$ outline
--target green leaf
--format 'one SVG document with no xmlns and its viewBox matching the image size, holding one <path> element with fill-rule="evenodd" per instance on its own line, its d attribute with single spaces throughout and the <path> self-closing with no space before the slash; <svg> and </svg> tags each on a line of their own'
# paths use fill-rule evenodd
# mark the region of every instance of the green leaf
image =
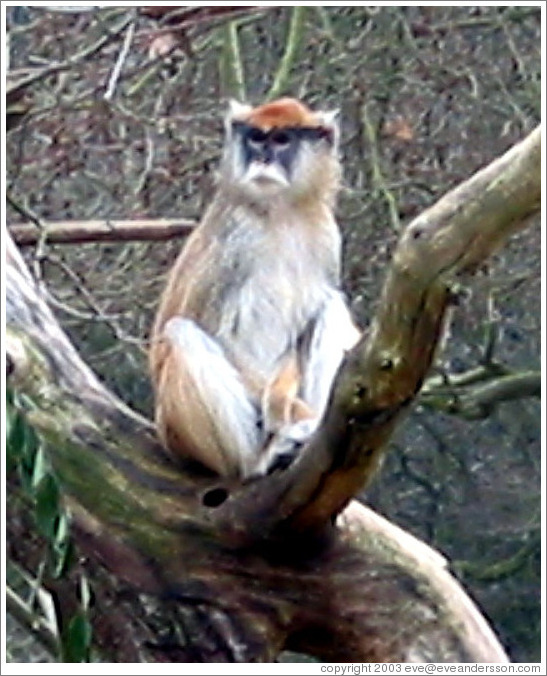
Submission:
<svg viewBox="0 0 547 676">
<path fill-rule="evenodd" d="M 21 415 L 13 408 L 7 408 L 6 433 L 6 459 L 8 472 L 15 470 L 19 463 L 23 451 L 24 439 L 24 422 Z"/>
<path fill-rule="evenodd" d="M 75 560 L 75 552 L 73 543 L 69 538 L 61 542 L 53 544 L 51 552 L 51 561 L 52 575 L 56 580 L 65 576 Z"/>
<path fill-rule="evenodd" d="M 24 448 L 25 438 L 25 431 L 26 423 L 20 413 L 13 409 L 12 409 L 10 417 L 10 423 L 7 432 L 6 440 L 8 452 L 15 458 L 21 457 Z"/>
<path fill-rule="evenodd" d="M 70 569 L 75 560 L 74 544 L 72 544 L 72 540 L 66 540 L 63 542 L 53 544 L 51 551 L 51 565 L 53 577 L 57 580 L 61 577 L 64 577 Z"/>
<path fill-rule="evenodd" d="M 56 479 L 50 474 L 46 474 L 42 479 L 36 489 L 35 504 L 35 513 L 36 521 L 39 532 L 49 540 L 53 540 L 57 527 L 57 523 L 60 513 L 60 497 L 58 485 Z"/>
<path fill-rule="evenodd" d="M 38 487 L 41 482 L 47 474 L 47 465 L 45 455 L 42 447 L 40 446 L 37 450 L 34 457 L 34 461 L 32 469 L 32 485 L 34 488 Z"/>
<path fill-rule="evenodd" d="M 83 612 L 77 612 L 70 621 L 64 634 L 62 641 L 62 656 L 64 662 L 75 663 L 88 662 L 92 635 L 92 628 L 89 621 Z"/>
<path fill-rule="evenodd" d="M 27 461 L 33 468 L 35 459 L 36 453 L 40 445 L 40 441 L 33 427 L 25 420 L 23 420 L 24 430 L 24 439 L 23 452 L 26 463 Z"/>
<path fill-rule="evenodd" d="M 61 512 L 59 515 L 59 518 L 56 525 L 56 530 L 54 540 L 55 545 L 61 545 L 65 543 L 69 537 L 69 520 L 65 513 Z"/>
<path fill-rule="evenodd" d="M 51 554 L 50 561 L 53 577 L 57 579 L 65 575 L 74 561 L 74 549 L 70 539 L 69 524 L 69 519 L 65 513 L 61 512 L 57 520 L 55 535 L 51 545 Z"/>
<path fill-rule="evenodd" d="M 80 600 L 82 608 L 86 610 L 89 608 L 91 600 L 91 591 L 89 583 L 86 577 L 82 574 L 80 581 Z"/>
<path fill-rule="evenodd" d="M 28 493 L 32 495 L 34 489 L 33 480 L 36 456 L 37 451 L 40 445 L 40 441 L 33 428 L 28 423 L 23 416 L 20 416 L 21 420 L 22 437 L 17 439 L 17 443 L 21 443 L 20 450 L 19 467 L 21 482 L 24 490 Z"/>
<path fill-rule="evenodd" d="M 6 392 L 6 437 L 7 441 L 10 437 L 11 429 L 13 423 L 15 419 L 16 412 L 13 403 L 13 396 L 9 389 Z"/>
</svg>

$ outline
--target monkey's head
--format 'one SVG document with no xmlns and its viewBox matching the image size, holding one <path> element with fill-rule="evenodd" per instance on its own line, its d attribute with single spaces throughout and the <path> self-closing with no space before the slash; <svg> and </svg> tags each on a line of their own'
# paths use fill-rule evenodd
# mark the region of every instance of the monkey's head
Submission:
<svg viewBox="0 0 547 676">
<path fill-rule="evenodd" d="M 283 98 L 278 100 L 255 107 L 231 101 L 226 120 L 226 135 L 221 175 L 224 184 L 254 199 L 283 196 L 291 200 L 312 198 L 330 201 L 337 190 L 340 176 L 340 164 L 338 158 L 338 135 L 337 112 L 313 111 L 297 100 L 290 98 Z"/>
</svg>

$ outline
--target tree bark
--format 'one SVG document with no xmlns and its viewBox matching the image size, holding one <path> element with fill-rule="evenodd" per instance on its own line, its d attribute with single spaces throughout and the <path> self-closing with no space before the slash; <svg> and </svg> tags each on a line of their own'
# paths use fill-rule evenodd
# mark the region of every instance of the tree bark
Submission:
<svg viewBox="0 0 547 676">
<path fill-rule="evenodd" d="M 114 592 L 124 586 L 124 604 L 130 605 L 135 631 L 124 627 L 124 641 L 136 641 L 140 658 L 153 661 L 272 661 L 283 647 L 303 650 L 324 659 L 340 661 L 504 662 L 505 654 L 481 615 L 448 572 L 440 555 L 364 507 L 348 502 L 371 478 L 393 428 L 416 395 L 432 361 L 450 299 L 449 282 L 481 262 L 538 208 L 540 192 L 540 138 L 537 129 L 527 139 L 447 196 L 408 226 L 394 255 L 378 314 L 369 335 L 349 354 L 336 381 L 328 412 L 318 433 L 291 467 L 245 485 L 230 484 L 174 460 L 159 445 L 150 422 L 140 417 L 105 389 L 81 359 L 53 316 L 13 243 L 9 243 L 7 276 L 8 370 L 12 386 L 27 396 L 27 418 L 47 442 L 48 455 L 63 486 L 72 513 L 75 538 L 92 565 L 106 567 L 96 605 L 97 636 L 101 636 L 101 608 L 105 613 Z M 123 651 L 111 635 L 104 644 L 113 659 Z M 170 630 L 168 642 L 158 637 L 158 615 Z"/>
</svg>

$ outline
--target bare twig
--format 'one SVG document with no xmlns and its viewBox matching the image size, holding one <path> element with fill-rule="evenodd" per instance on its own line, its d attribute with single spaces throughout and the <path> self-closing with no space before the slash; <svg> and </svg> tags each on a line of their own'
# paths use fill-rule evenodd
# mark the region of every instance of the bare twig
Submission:
<svg viewBox="0 0 547 676">
<path fill-rule="evenodd" d="M 135 31 L 135 23 L 131 22 L 128 26 L 124 41 L 114 67 L 111 74 L 104 97 L 105 101 L 110 101 L 112 98 L 125 61 L 129 52 Z"/>
<path fill-rule="evenodd" d="M 420 397 L 421 403 L 435 409 L 471 420 L 483 419 L 489 416 L 494 408 L 503 402 L 530 397 L 539 397 L 541 393 L 541 372 L 527 372 L 503 375 L 493 378 L 478 385 L 457 386 L 449 382 L 446 386 L 433 388 L 429 387 L 423 391 Z"/>
<path fill-rule="evenodd" d="M 223 51 L 220 69 L 225 93 L 230 96 L 236 97 L 239 101 L 244 101 L 246 97 L 244 70 L 239 46 L 238 29 L 238 24 L 234 21 L 227 23 L 224 29 Z"/>
<path fill-rule="evenodd" d="M 44 67 L 35 69 L 31 72 L 25 71 L 21 74 L 17 71 L 13 71 L 8 74 L 6 88 L 8 92 L 17 88 L 26 88 L 35 82 L 55 73 L 72 68 L 73 66 L 94 55 L 125 30 L 128 25 L 134 21 L 132 16 L 126 17 L 116 26 L 95 42 L 63 61 L 49 64 Z"/>
<path fill-rule="evenodd" d="M 144 189 L 146 185 L 153 167 L 154 159 L 154 141 L 147 127 L 145 127 L 146 152 L 145 163 L 144 167 L 133 189 L 134 195 L 138 195 Z"/>
<path fill-rule="evenodd" d="M 59 643 L 56 635 L 49 624 L 34 611 L 8 586 L 6 586 L 6 610 L 21 624 L 29 630 L 44 647 L 52 657 L 58 653 Z"/>
<path fill-rule="evenodd" d="M 452 564 L 454 569 L 461 575 L 477 580 L 487 582 L 499 582 L 512 576 L 519 570 L 529 563 L 530 559 L 535 555 L 539 556 L 541 549 L 541 532 L 539 526 L 534 524 L 530 530 L 526 535 L 524 540 L 518 550 L 513 554 L 505 559 L 499 560 L 489 564 L 484 562 L 477 563 L 463 560 L 455 560 Z"/>
<path fill-rule="evenodd" d="M 192 27 L 203 27 L 207 30 L 239 17 L 244 17 L 250 14 L 261 14 L 273 8 L 265 6 L 205 7 L 197 7 L 167 8 L 168 12 L 155 12 L 164 8 L 150 8 L 155 11 L 149 11 L 149 8 L 143 8 L 139 9 L 142 14 L 146 14 L 153 17 L 155 13 L 162 16 L 160 24 L 168 24 L 168 27 L 159 29 L 153 33 L 156 36 L 175 31 Z"/>
<path fill-rule="evenodd" d="M 363 103 L 361 110 L 361 117 L 364 133 L 368 143 L 370 159 L 372 184 L 377 192 L 383 197 L 387 205 L 392 227 L 396 233 L 401 230 L 401 223 L 398 208 L 397 201 L 391 190 L 389 189 L 382 170 L 380 156 L 378 149 L 377 133 L 368 111 L 369 103 Z"/>
</svg>

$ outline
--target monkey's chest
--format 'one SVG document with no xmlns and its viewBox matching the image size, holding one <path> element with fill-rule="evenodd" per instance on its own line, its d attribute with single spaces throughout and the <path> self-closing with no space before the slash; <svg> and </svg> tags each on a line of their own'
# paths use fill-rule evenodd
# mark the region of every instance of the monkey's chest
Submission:
<svg viewBox="0 0 547 676">
<path fill-rule="evenodd" d="M 225 305 L 219 328 L 219 340 L 230 350 L 253 367 L 266 374 L 275 368 L 278 361 L 287 351 L 297 349 L 299 340 L 321 309 L 331 287 L 326 279 L 309 268 L 304 260 L 291 260 L 275 264 L 264 260 L 255 266 L 248 278 L 237 290 L 233 290 Z"/>
</svg>

